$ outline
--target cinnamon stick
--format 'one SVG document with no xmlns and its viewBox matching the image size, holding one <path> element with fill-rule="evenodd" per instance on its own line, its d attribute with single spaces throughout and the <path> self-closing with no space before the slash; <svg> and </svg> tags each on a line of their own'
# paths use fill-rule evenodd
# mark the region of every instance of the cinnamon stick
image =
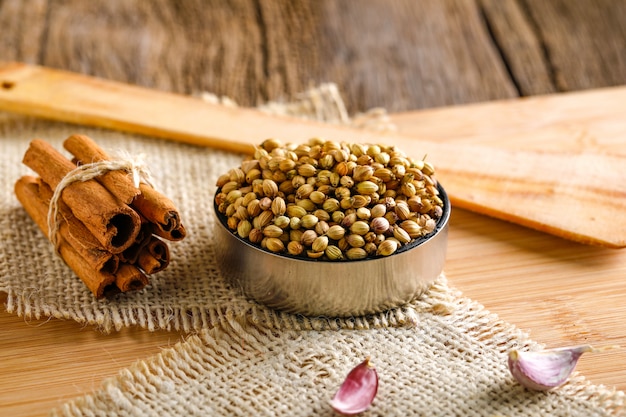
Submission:
<svg viewBox="0 0 626 417">
<path fill-rule="evenodd" d="M 136 266 L 125 264 L 118 267 L 119 261 L 117 256 L 98 248 L 98 243 L 86 228 L 69 211 L 66 207 L 62 207 L 62 222 L 59 228 L 58 251 L 64 261 L 97 298 L 110 296 L 120 291 L 124 292 L 138 290 L 146 286 L 149 281 L 145 274 Z M 41 179 L 30 176 L 24 176 L 15 183 L 15 194 L 27 212 L 47 237 L 48 230 L 47 223 L 47 203 L 53 192 Z M 151 234 L 144 239 L 149 240 Z"/>
<path fill-rule="evenodd" d="M 142 219 L 143 222 L 140 231 L 133 244 L 119 254 L 120 260 L 125 263 L 132 264 L 136 264 L 140 252 L 150 240 L 152 237 L 153 225 L 146 220 Z"/>
<path fill-rule="evenodd" d="M 139 253 L 137 264 L 146 274 L 151 274 L 159 272 L 163 270 L 168 266 L 170 258 L 169 251 L 167 244 L 154 235 L 150 240 L 142 249 Z"/>
<path fill-rule="evenodd" d="M 157 226 L 154 233 L 168 240 L 177 241 L 184 239 L 186 235 L 186 230 L 181 222 L 179 213 L 173 202 L 150 186 L 142 183 L 140 186 L 141 194 L 137 196 L 132 205 L 144 216 Z"/>
<path fill-rule="evenodd" d="M 105 272 L 99 272 L 91 267 L 77 251 L 69 245 L 62 245 L 58 247 L 60 255 L 65 262 L 83 282 L 96 298 L 100 298 L 112 295 L 118 292 L 116 284 L 116 275 Z"/>
<path fill-rule="evenodd" d="M 76 182 L 69 185 L 62 191 L 62 198 L 72 212 L 85 226 L 103 246 L 107 250 L 113 253 L 120 253 L 134 242 L 141 225 L 141 220 L 136 212 L 113 195 L 94 179 L 82 182 Z M 49 144 L 36 138 L 31 143 L 24 156 L 23 163 L 38 173 L 41 177 L 51 188 L 55 189 L 65 176 L 76 167 L 70 161 L 58 152 Z"/>
<path fill-rule="evenodd" d="M 112 274 L 117 270 L 119 263 L 117 256 L 103 249 L 99 243 L 80 221 L 74 217 L 64 203 L 60 205 L 60 223 L 58 231 L 59 236 L 58 243 L 59 247 L 70 245 L 85 261 L 92 268 L 97 272 Z M 47 214 L 49 201 L 52 195 L 52 190 L 38 178 L 30 176 L 24 176 L 15 183 L 15 194 L 29 215 L 48 238 Z"/>
<path fill-rule="evenodd" d="M 144 183 L 136 184 L 126 172 L 135 170 L 135 166 L 124 160 L 108 160 L 108 155 L 86 136 L 74 135 L 66 140 L 67 147 L 75 152 L 76 162 L 70 161 L 45 142 L 38 139 L 33 140 L 23 158 L 23 163 L 39 174 L 40 178 L 25 175 L 15 183 L 15 193 L 26 210 L 47 237 L 57 243 L 56 249 L 65 262 L 97 298 L 144 288 L 149 282 L 147 275 L 161 271 L 169 265 L 169 248 L 159 235 L 172 240 L 181 240 L 186 233 L 177 210 L 171 201 Z M 51 206 L 56 215 L 54 229 L 48 224 Z M 76 165 L 92 161 L 96 163 L 76 169 Z"/>
<path fill-rule="evenodd" d="M 90 138 L 84 135 L 75 134 L 70 136 L 64 141 L 63 145 L 75 158 L 73 161 L 76 165 L 104 161 L 111 159 L 107 153 L 102 149 Z M 130 204 L 140 192 L 133 182 L 128 173 L 121 171 L 110 171 L 101 176 L 96 180 L 99 182 L 121 201 L 126 204 Z"/>
<path fill-rule="evenodd" d="M 156 225 L 155 234 L 169 240 L 182 240 L 186 235 L 186 230 L 181 222 L 178 210 L 172 201 L 145 183 L 140 184 L 139 193 L 134 195 L 129 203 L 130 194 L 127 190 L 135 187 L 129 175 L 119 172 L 111 172 L 100 179 L 101 183 L 113 194 L 119 199 L 131 204 L 138 212 Z M 64 147 L 82 163 L 96 162 L 106 160 L 111 160 L 110 156 L 90 138 L 84 135 L 73 135 L 64 140 Z"/>
<path fill-rule="evenodd" d="M 133 291 L 137 291 L 145 287 L 149 282 L 147 276 L 135 266 L 126 264 L 122 264 L 115 275 L 115 284 L 118 289 L 123 292 Z"/>
<path fill-rule="evenodd" d="M 116 276 L 104 268 L 99 269 L 94 267 L 92 258 L 83 256 L 73 247 L 63 237 L 66 232 L 60 231 L 61 237 L 57 248 L 60 255 L 64 261 L 87 287 L 98 299 L 117 291 L 117 288 L 115 284 Z M 24 207 L 27 212 L 45 234 L 47 235 L 47 207 L 42 203 L 37 191 L 37 180 L 32 177 L 24 177 L 16 182 L 15 189 L 16 195 Z M 61 230 L 67 230 L 62 227 Z"/>
</svg>

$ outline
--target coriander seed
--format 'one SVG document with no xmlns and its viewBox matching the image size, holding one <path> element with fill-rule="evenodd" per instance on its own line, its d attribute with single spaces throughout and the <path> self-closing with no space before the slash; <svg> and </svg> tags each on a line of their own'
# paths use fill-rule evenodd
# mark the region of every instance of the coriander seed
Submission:
<svg viewBox="0 0 626 417">
<path fill-rule="evenodd" d="M 313 138 L 303 145 L 283 145 L 278 139 L 268 139 L 255 149 L 253 158 L 242 161 L 241 165 L 219 176 L 216 183 L 219 189 L 215 197 L 215 207 L 225 216 L 228 228 L 240 237 L 275 253 L 286 252 L 293 256 L 337 261 L 389 256 L 416 239 L 426 237 L 437 229 L 437 222 L 444 214 L 443 202 L 440 197 L 433 166 L 429 161 L 412 159 L 396 147 L 385 145 L 352 144 Z"/>
</svg>

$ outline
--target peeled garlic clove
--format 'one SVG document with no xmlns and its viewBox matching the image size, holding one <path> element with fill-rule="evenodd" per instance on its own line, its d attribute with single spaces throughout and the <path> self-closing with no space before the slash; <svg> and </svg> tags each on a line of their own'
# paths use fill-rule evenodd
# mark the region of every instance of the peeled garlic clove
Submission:
<svg viewBox="0 0 626 417">
<path fill-rule="evenodd" d="M 592 347 L 588 345 L 577 346 L 561 348 L 532 352 L 525 352 L 514 350 L 509 352 L 508 365 L 511 373 L 520 384 L 530 389 L 540 391 L 546 391 L 564 384 L 573 371 L 582 353 L 594 351 Z"/>
<path fill-rule="evenodd" d="M 336 411 L 344 415 L 354 415 L 365 411 L 373 401 L 378 389 L 378 376 L 376 370 L 371 364 L 368 357 L 364 361 L 351 370 L 330 403 L 331 407 Z"/>
</svg>

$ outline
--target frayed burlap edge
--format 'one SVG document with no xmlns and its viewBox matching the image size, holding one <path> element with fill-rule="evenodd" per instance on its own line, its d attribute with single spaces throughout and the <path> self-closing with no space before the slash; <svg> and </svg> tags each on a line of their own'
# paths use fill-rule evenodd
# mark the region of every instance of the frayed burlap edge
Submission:
<svg viewBox="0 0 626 417">
<path fill-rule="evenodd" d="M 254 392 L 230 392 L 233 398 L 223 397 L 225 408 L 216 412 L 213 405 L 206 405 L 212 395 L 225 395 L 224 391 L 214 392 L 221 382 L 208 380 L 207 372 L 215 372 L 211 367 L 277 352 L 276 340 L 280 338 L 294 340 L 304 336 L 302 332 L 286 330 L 278 334 L 270 327 L 266 327 L 243 317 L 230 319 L 211 329 L 207 329 L 148 359 L 139 361 L 115 376 L 105 380 L 95 392 L 72 400 L 51 411 L 51 416 L 110 415 L 179 415 L 182 410 L 187 415 L 203 415 L 208 409 L 216 415 L 244 415 L 257 405 L 250 398 L 255 396 Z M 451 344 L 473 347 L 476 351 L 470 353 L 479 357 L 491 353 L 497 360 L 489 359 L 499 371 L 491 386 L 504 386 L 511 397 L 491 398 L 494 393 L 487 393 L 484 401 L 490 398 L 489 410 L 471 409 L 472 416 L 519 415 L 565 416 L 621 416 L 626 410 L 626 396 L 623 392 L 590 383 L 575 373 L 565 385 L 550 393 L 538 393 L 524 390 L 504 371 L 507 352 L 512 349 L 534 350 L 542 348 L 525 333 L 487 310 L 480 304 L 463 296 L 459 291 L 449 288 L 443 280 L 438 290 L 425 295 L 418 304 L 428 310 L 423 313 L 424 326 L 431 326 L 447 333 Z M 254 411 L 275 410 L 275 415 L 331 415 L 328 400 L 340 382 L 350 363 L 357 363 L 362 353 L 350 351 L 349 355 L 332 364 L 342 371 L 329 376 L 330 381 L 315 381 L 315 387 L 327 390 L 319 397 L 307 397 L 306 393 L 273 396 L 275 402 Z M 314 346 L 303 352 L 279 354 L 281 368 L 296 368 L 302 361 L 312 368 L 322 359 L 325 349 L 337 349 L 349 339 L 353 349 L 363 345 L 360 340 L 372 336 L 370 332 L 355 331 L 346 336 L 345 329 L 335 332 L 338 341 L 332 346 Z M 374 402 L 371 411 L 372 415 L 469 415 L 466 410 L 448 409 L 442 414 L 443 403 L 436 411 L 425 408 L 417 401 L 406 409 L 385 409 L 385 402 L 393 399 L 388 395 Z M 186 394 L 184 398 L 178 398 L 175 385 L 203 384 L 202 395 Z M 302 411 L 297 405 L 284 403 L 300 397 L 315 402 L 310 409 Z M 447 372 L 445 358 L 435 358 L 441 361 L 441 378 Z M 271 371 L 254 360 L 250 366 L 259 366 L 259 372 Z M 415 369 L 407 372 L 418 374 L 419 358 L 415 358 Z M 394 375 L 381 375 L 381 381 L 395 379 Z M 473 385 L 472 377 L 467 375 L 467 384 Z M 406 374 L 407 369 L 397 369 L 398 374 Z M 395 368 L 378 372 L 396 373 Z M 292 378 L 303 378 L 298 370 Z M 503 401 L 500 405 L 493 405 L 493 399 Z M 493 408 L 503 407 L 495 415 Z M 329 370 L 319 369 L 318 376 Z M 379 329 L 372 332 L 384 332 L 389 330 Z M 405 348 L 409 353 L 413 348 L 409 346 Z M 312 357 L 303 358 L 298 355 L 308 355 Z M 413 330 L 419 333 L 420 325 Z"/>
<path fill-rule="evenodd" d="M 445 311 L 450 303 L 451 298 L 447 291 L 445 274 L 441 274 L 426 292 L 408 304 L 382 312 L 363 316 L 347 317 L 311 317 L 273 310 L 252 301 L 240 303 L 222 308 L 193 307 L 189 309 L 179 308 L 141 307 L 136 305 L 131 309 L 121 309 L 117 305 L 105 304 L 91 304 L 82 308 L 78 306 L 72 309 L 60 309 L 34 298 L 28 299 L 16 293 L 12 288 L 0 289 L 8 294 L 7 299 L 6 310 L 28 320 L 49 317 L 67 320 L 71 319 L 81 324 L 95 326 L 104 333 L 120 330 L 125 327 L 138 326 L 152 331 L 159 330 L 174 330 L 189 333 L 212 327 L 223 321 L 236 320 L 247 318 L 255 324 L 278 329 L 301 330 L 336 330 L 342 328 L 360 330 L 393 326 L 400 327 L 417 325 L 421 312 L 428 311 Z"/>
</svg>

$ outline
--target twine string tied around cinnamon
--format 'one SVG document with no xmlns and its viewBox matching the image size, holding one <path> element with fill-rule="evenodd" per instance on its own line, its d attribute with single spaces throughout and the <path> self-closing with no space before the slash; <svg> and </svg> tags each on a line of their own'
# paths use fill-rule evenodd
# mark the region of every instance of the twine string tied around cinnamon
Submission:
<svg viewBox="0 0 626 417">
<path fill-rule="evenodd" d="M 126 152 L 121 152 L 118 158 L 110 160 L 105 160 L 79 165 L 65 176 L 57 186 L 50 201 L 47 219 L 48 225 L 48 235 L 53 246 L 58 250 L 57 234 L 59 226 L 58 220 L 59 210 L 59 200 L 64 189 L 68 186 L 76 182 L 82 182 L 97 178 L 111 171 L 125 171 L 131 176 L 134 186 L 138 189 L 141 182 L 153 187 L 150 173 L 147 166 L 144 161 L 145 155 L 141 154 L 133 156 Z"/>
</svg>

